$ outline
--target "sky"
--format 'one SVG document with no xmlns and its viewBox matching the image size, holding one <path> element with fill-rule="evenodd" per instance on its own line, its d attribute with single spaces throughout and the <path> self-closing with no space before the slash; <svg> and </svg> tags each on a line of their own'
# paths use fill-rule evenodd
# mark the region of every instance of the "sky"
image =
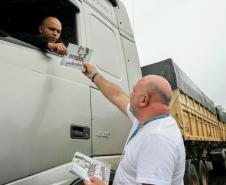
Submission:
<svg viewBox="0 0 226 185">
<path fill-rule="evenodd" d="M 226 111 L 226 0 L 121 0 L 127 9 L 137 46 L 140 64 L 142 66 L 154 63 L 165 59 L 170 58 L 182 69 L 199 88 L 214 102 L 215 106 L 222 105 Z"/>
</svg>

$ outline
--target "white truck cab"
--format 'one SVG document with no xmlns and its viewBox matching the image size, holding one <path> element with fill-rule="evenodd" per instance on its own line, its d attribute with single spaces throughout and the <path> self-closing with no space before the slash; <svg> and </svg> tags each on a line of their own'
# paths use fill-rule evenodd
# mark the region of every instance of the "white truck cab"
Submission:
<svg viewBox="0 0 226 185">
<path fill-rule="evenodd" d="M 107 161 L 112 164 L 112 178 L 117 167 L 131 124 L 127 117 L 103 97 L 98 88 L 77 69 L 61 65 L 62 56 L 48 51 L 43 51 L 34 46 L 17 39 L 14 35 L 21 32 L 37 33 L 40 20 L 47 15 L 54 15 L 60 19 L 63 27 L 61 39 L 67 44 L 72 43 L 91 48 L 93 52 L 90 63 L 94 64 L 103 76 L 122 87 L 125 92 L 129 93 L 136 82 L 141 76 L 139 61 L 133 34 L 125 8 L 120 1 L 109 0 L 1 0 L 0 5 L 0 133 L 0 184 L 23 185 L 61 185 L 65 184 L 80 185 L 82 181 L 68 171 L 73 155 L 76 151 L 98 159 Z"/>
</svg>

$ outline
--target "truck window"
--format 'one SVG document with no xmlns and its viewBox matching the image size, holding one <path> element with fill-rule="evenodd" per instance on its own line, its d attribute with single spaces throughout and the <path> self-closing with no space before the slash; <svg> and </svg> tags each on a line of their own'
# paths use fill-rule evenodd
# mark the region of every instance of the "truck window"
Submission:
<svg viewBox="0 0 226 185">
<path fill-rule="evenodd" d="M 60 39 L 66 46 L 69 42 L 75 44 L 77 43 L 76 32 L 76 14 L 80 11 L 77 7 L 68 0 L 57 0 L 59 1 L 51 0 L 37 0 L 33 1 L 29 0 L 1 0 L 0 3 L 0 38 L 20 45 L 24 45 L 31 48 L 33 47 L 29 44 L 24 43 L 18 40 L 16 36 L 21 33 L 38 34 L 39 32 L 38 28 L 44 18 L 48 16 L 55 16 L 61 21 L 62 25 L 62 31 Z"/>
<path fill-rule="evenodd" d="M 116 29 L 110 24 L 106 22 L 105 22 L 94 15 L 90 15 L 90 20 L 92 33 L 93 47 L 95 48 L 96 60 L 97 67 L 106 72 L 110 74 L 116 78 L 120 79 L 122 75 L 123 71 L 123 66 L 121 60 L 122 55 L 120 55 L 121 50 L 120 49 L 118 34 Z M 98 27 L 98 31 L 94 31 L 97 29 Z M 100 39 L 100 38 L 105 38 L 101 40 Z"/>
</svg>

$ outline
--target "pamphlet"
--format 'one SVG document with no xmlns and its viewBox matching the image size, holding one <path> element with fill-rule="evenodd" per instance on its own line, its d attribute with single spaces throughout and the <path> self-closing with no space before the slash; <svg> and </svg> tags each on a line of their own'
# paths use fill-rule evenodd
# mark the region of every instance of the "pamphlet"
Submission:
<svg viewBox="0 0 226 185">
<path fill-rule="evenodd" d="M 89 177 L 95 176 L 101 179 L 107 185 L 108 185 L 110 176 L 111 165 L 107 163 L 97 160 L 91 158 L 81 153 L 77 152 L 74 155 L 72 162 L 71 168 L 68 170 L 72 173 L 78 176 L 84 180 L 88 180 L 91 178 Z"/>
<path fill-rule="evenodd" d="M 63 65 L 64 65 L 80 69 L 81 71 L 85 72 L 86 69 L 85 68 L 83 64 L 85 62 L 89 62 L 92 52 L 92 50 L 88 48 L 81 46 L 70 43 L 69 42 L 68 49 L 68 54 L 63 56 L 61 63 Z"/>
</svg>

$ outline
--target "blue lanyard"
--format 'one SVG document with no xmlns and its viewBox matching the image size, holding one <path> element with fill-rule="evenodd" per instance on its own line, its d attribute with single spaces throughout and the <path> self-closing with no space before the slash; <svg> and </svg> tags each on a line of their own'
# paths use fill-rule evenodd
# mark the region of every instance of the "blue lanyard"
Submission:
<svg viewBox="0 0 226 185">
<path fill-rule="evenodd" d="M 165 118 L 169 116 L 169 114 L 163 114 L 153 117 L 147 121 L 142 124 L 144 125 L 139 124 L 136 129 L 128 140 L 127 145 L 133 137 L 137 134 L 140 129 L 141 128 L 145 125 L 153 121 L 160 119 Z"/>
</svg>

